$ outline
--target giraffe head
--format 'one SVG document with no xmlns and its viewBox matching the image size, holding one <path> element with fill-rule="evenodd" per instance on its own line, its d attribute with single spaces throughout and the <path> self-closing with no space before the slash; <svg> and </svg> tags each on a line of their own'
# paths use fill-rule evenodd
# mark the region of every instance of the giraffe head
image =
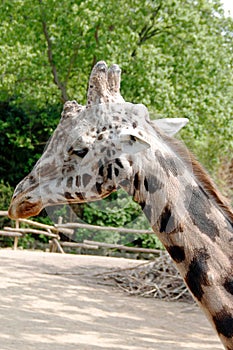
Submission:
<svg viewBox="0 0 233 350">
<path fill-rule="evenodd" d="M 107 196 L 121 186 L 128 187 L 135 171 L 133 164 L 137 164 L 137 167 L 143 166 L 143 158 L 150 148 L 154 137 L 158 139 L 161 129 L 171 136 L 187 123 L 186 119 L 166 119 L 154 121 L 150 121 L 147 109 L 142 105 L 125 102 L 120 93 L 120 68 L 116 65 L 112 65 L 108 70 L 105 62 L 101 61 L 93 69 L 90 77 L 87 101 L 87 105 L 83 107 L 73 100 L 65 103 L 60 121 L 45 151 L 29 175 L 24 178 L 18 185 L 15 190 L 9 210 L 9 217 L 14 218 L 22 218 L 36 215 L 46 206 L 65 203 L 79 203 L 97 200 Z"/>
</svg>

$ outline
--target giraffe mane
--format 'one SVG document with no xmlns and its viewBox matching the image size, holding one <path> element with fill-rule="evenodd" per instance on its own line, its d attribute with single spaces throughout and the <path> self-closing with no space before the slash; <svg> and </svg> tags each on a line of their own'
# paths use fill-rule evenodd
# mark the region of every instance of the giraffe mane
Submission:
<svg viewBox="0 0 233 350">
<path fill-rule="evenodd" d="M 160 136 L 181 159 L 185 164 L 190 166 L 191 164 L 194 175 L 198 182 L 203 188 L 204 190 L 216 204 L 223 212 L 233 225 L 233 211 L 230 205 L 229 200 L 222 195 L 217 188 L 210 176 L 203 167 L 197 160 L 191 151 L 186 148 L 180 140 L 170 137 L 164 134 L 159 132 Z"/>
</svg>

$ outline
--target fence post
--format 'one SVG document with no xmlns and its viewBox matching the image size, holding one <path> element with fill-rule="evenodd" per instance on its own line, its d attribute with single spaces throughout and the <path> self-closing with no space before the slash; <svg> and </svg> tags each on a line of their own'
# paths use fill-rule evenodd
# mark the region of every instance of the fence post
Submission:
<svg viewBox="0 0 233 350">
<path fill-rule="evenodd" d="M 14 245 L 13 249 L 16 250 L 17 250 L 18 243 L 18 239 L 17 235 L 14 239 Z M 15 224 L 15 228 L 19 229 L 19 221 L 20 220 L 16 219 Z"/>
<path fill-rule="evenodd" d="M 58 225 L 61 225 L 63 220 L 63 217 L 61 216 L 59 216 L 58 221 Z"/>
<path fill-rule="evenodd" d="M 51 252 L 55 253 L 55 251 L 56 253 L 58 249 L 60 253 L 64 253 L 64 252 L 57 239 L 53 238 L 51 242 L 50 251 Z M 58 218 L 58 225 L 62 224 L 63 218 L 64 217 L 60 216 Z"/>
</svg>

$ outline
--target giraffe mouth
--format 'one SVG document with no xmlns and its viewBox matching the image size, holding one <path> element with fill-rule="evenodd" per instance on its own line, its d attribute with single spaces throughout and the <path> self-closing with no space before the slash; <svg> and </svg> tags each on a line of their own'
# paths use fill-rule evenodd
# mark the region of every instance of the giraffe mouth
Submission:
<svg viewBox="0 0 233 350">
<path fill-rule="evenodd" d="M 42 202 L 40 201 L 35 202 L 37 203 L 33 203 L 26 199 L 21 199 L 21 200 L 16 197 L 12 201 L 8 210 L 8 216 L 12 219 L 27 218 L 29 217 L 38 215 L 43 208 Z"/>
</svg>

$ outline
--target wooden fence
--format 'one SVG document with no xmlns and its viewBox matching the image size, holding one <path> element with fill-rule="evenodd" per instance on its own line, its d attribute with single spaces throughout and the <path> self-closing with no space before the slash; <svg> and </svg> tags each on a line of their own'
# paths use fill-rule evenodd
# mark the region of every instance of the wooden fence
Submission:
<svg viewBox="0 0 233 350">
<path fill-rule="evenodd" d="M 70 240 L 75 233 L 75 229 L 84 228 L 90 230 L 96 230 L 117 232 L 127 234 L 132 233 L 140 235 L 143 234 L 150 234 L 154 232 L 150 230 L 140 230 L 118 227 L 100 226 L 81 223 L 70 223 L 62 224 L 62 217 L 59 217 L 57 224 L 51 225 L 42 224 L 32 220 L 24 219 L 19 219 L 15 220 L 15 227 L 8 227 L 6 226 L 0 230 L 0 236 L 14 237 L 14 242 L 13 249 L 16 250 L 18 246 L 18 239 L 29 233 L 41 235 L 41 234 L 51 238 L 50 243 L 50 252 L 58 252 L 64 254 L 64 247 L 87 249 L 90 250 L 97 250 L 101 248 L 108 249 L 116 249 L 121 251 L 125 251 L 137 253 L 157 254 L 161 251 L 157 249 L 148 249 L 144 248 L 130 247 L 118 244 L 110 244 L 101 242 L 86 240 L 82 242 L 60 241 L 60 234 L 66 235 Z M 8 211 L 0 211 L 0 216 L 8 216 Z M 20 224 L 26 224 L 30 228 L 20 227 Z"/>
</svg>

